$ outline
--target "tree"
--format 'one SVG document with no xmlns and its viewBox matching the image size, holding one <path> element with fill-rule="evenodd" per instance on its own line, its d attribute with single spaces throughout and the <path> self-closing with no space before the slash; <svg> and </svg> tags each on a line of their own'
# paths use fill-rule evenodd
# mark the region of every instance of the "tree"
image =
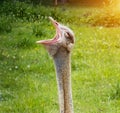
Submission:
<svg viewBox="0 0 120 113">
<path fill-rule="evenodd" d="M 56 0 L 55 0 L 54 5 L 57 6 L 58 5 L 58 1 Z"/>
</svg>

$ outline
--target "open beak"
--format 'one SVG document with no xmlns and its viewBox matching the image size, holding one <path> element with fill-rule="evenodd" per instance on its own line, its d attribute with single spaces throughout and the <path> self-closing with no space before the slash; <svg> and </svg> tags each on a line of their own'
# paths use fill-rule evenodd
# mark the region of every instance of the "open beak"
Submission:
<svg viewBox="0 0 120 113">
<path fill-rule="evenodd" d="M 53 39 L 43 40 L 37 41 L 36 43 L 40 44 L 49 45 L 53 44 L 59 41 L 61 33 L 60 32 L 60 24 L 55 20 L 51 17 L 49 17 L 49 18 L 53 24 L 56 29 L 56 33 Z"/>
</svg>

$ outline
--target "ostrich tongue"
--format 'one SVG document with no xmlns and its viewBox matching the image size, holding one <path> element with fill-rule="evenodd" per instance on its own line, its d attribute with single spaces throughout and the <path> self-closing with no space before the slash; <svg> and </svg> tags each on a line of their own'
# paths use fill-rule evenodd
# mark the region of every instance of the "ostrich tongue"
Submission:
<svg viewBox="0 0 120 113">
<path fill-rule="evenodd" d="M 53 44 L 59 41 L 60 41 L 61 38 L 61 34 L 60 30 L 61 32 L 60 28 L 60 24 L 55 20 L 51 17 L 49 17 L 49 18 L 56 29 L 56 33 L 53 39 L 43 40 L 37 41 L 36 43 L 40 44 L 49 45 Z"/>
</svg>

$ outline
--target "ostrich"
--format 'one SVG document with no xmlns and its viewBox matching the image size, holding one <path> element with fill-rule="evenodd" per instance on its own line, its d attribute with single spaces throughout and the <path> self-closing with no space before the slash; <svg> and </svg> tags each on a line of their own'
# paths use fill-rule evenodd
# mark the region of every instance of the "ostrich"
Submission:
<svg viewBox="0 0 120 113">
<path fill-rule="evenodd" d="M 62 25 L 55 20 L 51 17 L 49 17 L 49 18 L 55 27 L 56 29 L 56 34 L 54 38 L 52 39 L 47 40 L 37 41 L 38 44 L 41 44 L 45 46 L 48 52 L 52 58 L 53 58 L 56 72 L 56 75 L 58 87 L 59 99 L 60 113 L 73 113 L 72 93 L 71 88 L 71 51 L 74 44 L 74 34 L 71 29 L 63 25 Z"/>
</svg>

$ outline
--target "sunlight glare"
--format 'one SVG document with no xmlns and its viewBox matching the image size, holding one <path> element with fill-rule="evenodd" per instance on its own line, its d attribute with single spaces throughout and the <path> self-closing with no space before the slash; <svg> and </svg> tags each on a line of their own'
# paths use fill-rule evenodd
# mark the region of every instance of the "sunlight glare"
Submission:
<svg viewBox="0 0 120 113">
<path fill-rule="evenodd" d="M 120 12 L 120 0 L 111 0 L 111 5 L 110 5 L 113 10 L 117 12 Z"/>
</svg>

